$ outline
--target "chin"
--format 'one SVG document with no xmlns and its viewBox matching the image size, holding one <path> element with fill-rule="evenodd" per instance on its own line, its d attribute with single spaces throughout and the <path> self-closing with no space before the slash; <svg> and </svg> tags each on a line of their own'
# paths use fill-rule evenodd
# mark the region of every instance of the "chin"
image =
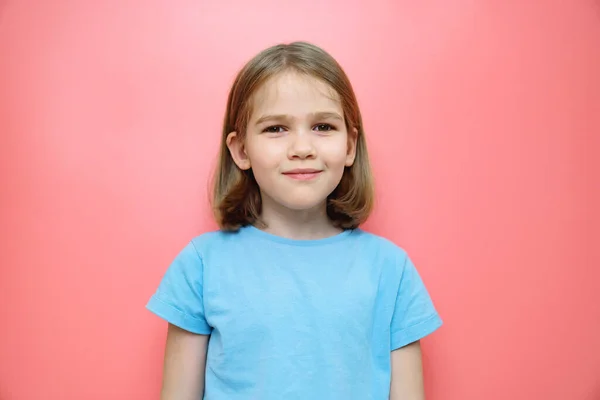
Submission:
<svg viewBox="0 0 600 400">
<path fill-rule="evenodd" d="M 282 199 L 280 204 L 291 210 L 300 211 L 306 211 L 314 209 L 318 207 L 325 206 L 326 202 L 326 198 L 322 199 L 321 198 L 317 199 L 304 198 L 300 199 Z"/>
</svg>

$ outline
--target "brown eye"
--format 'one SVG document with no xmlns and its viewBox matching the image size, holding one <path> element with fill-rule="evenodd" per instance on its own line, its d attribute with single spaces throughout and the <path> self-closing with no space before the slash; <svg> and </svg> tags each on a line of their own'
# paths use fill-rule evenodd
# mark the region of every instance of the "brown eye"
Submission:
<svg viewBox="0 0 600 400">
<path fill-rule="evenodd" d="M 319 124 L 315 126 L 316 130 L 321 131 L 329 131 L 334 129 L 334 127 L 332 125 L 328 124 Z"/>
<path fill-rule="evenodd" d="M 269 126 L 263 130 L 263 132 L 270 133 L 279 133 L 283 131 L 283 127 L 279 126 Z"/>
</svg>

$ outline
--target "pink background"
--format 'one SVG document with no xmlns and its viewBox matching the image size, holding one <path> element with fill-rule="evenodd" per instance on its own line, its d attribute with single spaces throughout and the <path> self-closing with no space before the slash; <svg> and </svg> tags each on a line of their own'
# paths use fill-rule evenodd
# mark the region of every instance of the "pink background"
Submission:
<svg viewBox="0 0 600 400">
<path fill-rule="evenodd" d="M 378 208 L 366 228 L 391 238 L 411 253 L 446 323 L 442 329 L 424 341 L 428 400 L 600 400 L 600 256 L 599 252 L 600 112 L 600 3 L 596 0 L 519 2 L 500 0 L 463 1 L 251 1 L 0 1 L 0 247 L 0 400 L 138 400 L 158 399 L 166 325 L 143 308 L 171 260 L 192 236 L 214 227 L 207 209 L 207 181 L 215 159 L 227 90 L 237 70 L 250 57 L 269 44 L 300 39 L 318 43 L 339 59 L 353 81 L 362 109 L 378 186 Z"/>
</svg>

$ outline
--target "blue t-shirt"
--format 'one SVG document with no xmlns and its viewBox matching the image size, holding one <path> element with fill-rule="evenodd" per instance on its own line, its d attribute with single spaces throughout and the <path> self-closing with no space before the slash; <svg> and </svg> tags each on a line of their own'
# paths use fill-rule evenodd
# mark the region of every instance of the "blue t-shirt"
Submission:
<svg viewBox="0 0 600 400">
<path fill-rule="evenodd" d="M 195 237 L 176 257 L 147 305 L 148 309 L 169 322 L 191 332 L 210 335 L 207 356 L 204 398 L 210 400 L 286 399 L 319 400 L 389 400 L 391 369 L 390 352 L 420 339 L 436 330 L 442 323 L 416 269 L 404 250 L 387 240 L 359 229 L 345 231 L 333 237 L 315 240 L 295 240 L 278 237 L 248 225 L 236 233 L 212 232 Z"/>
</svg>

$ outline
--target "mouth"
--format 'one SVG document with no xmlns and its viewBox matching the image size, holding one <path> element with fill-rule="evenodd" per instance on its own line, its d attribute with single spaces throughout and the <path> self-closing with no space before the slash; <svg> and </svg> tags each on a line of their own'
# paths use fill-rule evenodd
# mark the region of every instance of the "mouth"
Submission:
<svg viewBox="0 0 600 400">
<path fill-rule="evenodd" d="M 324 171 L 315 169 L 296 169 L 285 172 L 282 174 L 292 179 L 299 180 L 311 180 L 316 178 Z"/>
</svg>

